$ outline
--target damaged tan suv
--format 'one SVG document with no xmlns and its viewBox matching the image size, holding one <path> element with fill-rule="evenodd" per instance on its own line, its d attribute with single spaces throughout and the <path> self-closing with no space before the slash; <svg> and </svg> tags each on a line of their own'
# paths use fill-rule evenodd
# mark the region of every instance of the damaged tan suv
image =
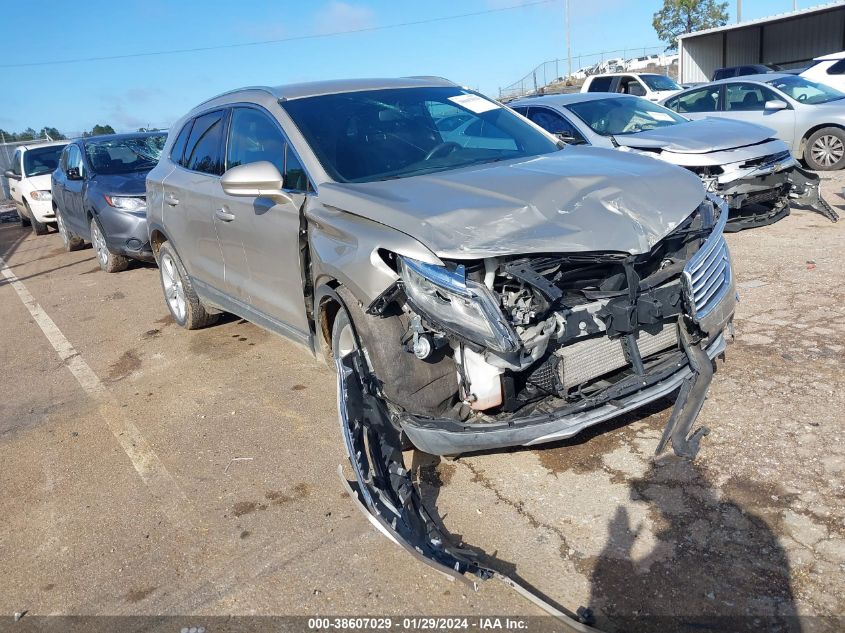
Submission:
<svg viewBox="0 0 845 633">
<path fill-rule="evenodd" d="M 567 146 L 537 126 L 482 95 L 440 79 L 410 78 L 327 82 L 233 91 L 200 104 L 174 127 L 159 163 L 147 179 L 148 223 L 167 304 L 175 320 L 189 329 L 208 325 L 225 310 L 299 342 L 338 366 L 340 416 L 360 498 L 379 528 L 451 574 L 490 575 L 470 557 L 446 545 L 421 506 L 401 460 L 402 443 L 439 455 L 554 441 L 678 391 L 679 395 L 659 450 L 671 442 L 677 454 L 695 456 L 703 430 L 691 431 L 713 374 L 713 359 L 723 353 L 736 299 L 729 253 L 722 233 L 729 213 L 722 199 L 707 195 L 698 177 L 685 170 L 650 158 L 608 150 Z"/>
</svg>

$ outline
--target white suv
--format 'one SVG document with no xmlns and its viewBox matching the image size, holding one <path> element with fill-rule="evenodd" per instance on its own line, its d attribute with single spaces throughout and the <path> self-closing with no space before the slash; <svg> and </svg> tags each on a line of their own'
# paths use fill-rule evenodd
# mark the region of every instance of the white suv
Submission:
<svg viewBox="0 0 845 633">
<path fill-rule="evenodd" d="M 52 206 L 51 185 L 51 175 L 58 165 L 61 153 L 67 142 L 38 143 L 18 147 L 14 154 L 11 168 L 4 173 L 8 180 L 11 197 L 17 208 L 17 212 L 23 227 L 31 224 L 35 233 L 41 235 L 47 233 L 47 224 L 55 224 L 56 220 L 55 212 Z"/>
<path fill-rule="evenodd" d="M 608 92 L 628 94 L 645 98 L 656 102 L 669 97 L 679 92 L 682 88 L 668 76 L 652 73 L 609 73 L 589 76 L 581 88 L 581 93 L 592 92 Z"/>
<path fill-rule="evenodd" d="M 800 75 L 810 80 L 830 86 L 842 92 L 845 92 L 845 51 L 814 58 L 813 65 L 801 72 Z"/>
</svg>

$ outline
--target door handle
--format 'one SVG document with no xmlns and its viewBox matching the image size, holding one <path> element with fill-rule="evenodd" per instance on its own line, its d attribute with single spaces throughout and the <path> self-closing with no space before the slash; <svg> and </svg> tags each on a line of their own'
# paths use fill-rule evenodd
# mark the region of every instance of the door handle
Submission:
<svg viewBox="0 0 845 633">
<path fill-rule="evenodd" d="M 165 196 L 165 202 L 170 206 L 175 206 L 179 204 L 179 202 L 178 198 L 176 198 L 174 194 L 170 193 Z"/>
<path fill-rule="evenodd" d="M 235 220 L 236 216 L 228 211 L 224 208 L 220 208 L 215 212 L 215 216 L 220 220 L 224 222 L 230 222 Z"/>
</svg>

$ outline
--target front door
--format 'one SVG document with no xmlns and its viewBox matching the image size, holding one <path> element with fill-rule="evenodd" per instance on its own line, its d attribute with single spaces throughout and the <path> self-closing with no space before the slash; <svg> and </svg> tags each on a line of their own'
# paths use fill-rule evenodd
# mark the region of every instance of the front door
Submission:
<svg viewBox="0 0 845 633">
<path fill-rule="evenodd" d="M 90 229 L 83 211 L 83 197 L 85 182 L 87 176 L 81 151 L 78 145 L 73 144 L 68 147 L 67 164 L 63 180 L 64 190 L 62 194 L 62 204 L 61 209 L 63 221 L 72 232 L 84 237 L 88 236 Z"/>
<path fill-rule="evenodd" d="M 275 165 L 283 176 L 284 188 L 293 201 L 280 204 L 264 197 L 231 197 L 220 190 L 215 221 L 229 272 L 227 252 L 236 250 L 244 256 L 248 267 L 247 287 L 251 307 L 303 336 L 308 332 L 305 309 L 300 251 L 300 212 L 309 187 L 307 178 L 301 164 L 278 124 L 267 112 L 255 107 L 235 107 L 232 112 L 229 133 L 226 168 L 261 161 L 268 161 Z"/>
</svg>

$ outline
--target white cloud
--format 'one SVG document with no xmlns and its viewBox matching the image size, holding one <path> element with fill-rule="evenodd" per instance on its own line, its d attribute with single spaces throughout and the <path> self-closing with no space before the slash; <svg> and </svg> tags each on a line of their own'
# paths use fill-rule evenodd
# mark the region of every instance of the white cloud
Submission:
<svg viewBox="0 0 845 633">
<path fill-rule="evenodd" d="M 351 31 L 370 28 L 376 25 L 375 14 L 371 8 L 365 6 L 352 4 L 338 0 L 333 0 L 315 15 L 315 33 L 321 33 Z"/>
</svg>

